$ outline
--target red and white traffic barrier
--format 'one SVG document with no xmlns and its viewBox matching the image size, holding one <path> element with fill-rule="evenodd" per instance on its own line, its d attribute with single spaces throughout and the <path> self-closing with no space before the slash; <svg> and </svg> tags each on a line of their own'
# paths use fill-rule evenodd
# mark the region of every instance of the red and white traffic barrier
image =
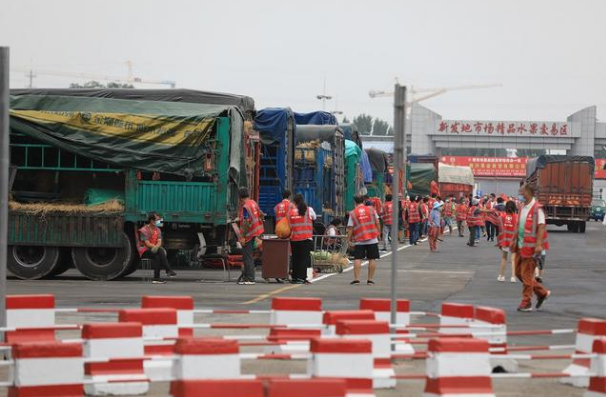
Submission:
<svg viewBox="0 0 606 397">
<path fill-rule="evenodd" d="M 142 324 L 143 338 L 155 338 L 160 339 L 146 342 L 144 349 L 147 356 L 172 356 L 175 341 L 179 336 L 179 330 L 177 320 L 177 311 L 174 309 L 131 309 L 119 311 L 119 322 L 137 322 Z M 173 361 L 170 357 L 165 360 L 146 360 L 144 363 L 145 372 L 148 378 L 154 381 L 170 380 L 173 365 Z"/>
<path fill-rule="evenodd" d="M 5 332 L 5 342 L 11 343 L 55 341 L 55 300 L 53 295 L 7 295 L 6 300 L 7 328 L 32 328 L 30 329 L 20 329 Z"/>
<path fill-rule="evenodd" d="M 391 378 L 395 373 L 391 360 L 391 343 L 389 322 L 385 321 L 367 320 L 342 320 L 337 322 L 336 330 L 336 334 L 346 339 L 366 339 L 371 341 L 374 360 L 373 383 L 373 388 L 378 389 L 395 388 L 396 384 L 396 380 Z"/>
<path fill-rule="evenodd" d="M 86 394 L 95 396 L 106 395 L 135 395 L 148 393 L 149 385 L 144 369 L 144 348 L 142 327 L 140 323 L 123 322 L 121 323 L 107 323 L 85 324 L 82 330 L 84 353 L 85 359 L 93 359 L 85 364 L 85 374 L 87 382 L 85 389 Z"/>
<path fill-rule="evenodd" d="M 472 328 L 472 334 L 481 339 L 485 339 L 489 342 L 490 348 L 494 352 L 490 359 L 491 364 L 493 369 L 500 367 L 508 373 L 518 372 L 519 367 L 517 361 L 513 359 L 504 357 L 498 357 L 499 354 L 507 354 L 507 333 L 506 316 L 504 311 L 500 309 L 489 307 L 479 306 L 475 308 L 474 319 L 475 327 Z"/>
<path fill-rule="evenodd" d="M 593 354 L 597 355 L 596 357 L 591 359 L 591 364 L 590 366 L 591 372 L 596 375 L 590 378 L 588 389 L 585 393 L 583 397 L 606 397 L 606 338 L 602 338 L 594 341 L 592 350 Z"/>
<path fill-rule="evenodd" d="M 391 323 L 391 299 L 384 299 L 364 298 L 360 300 L 359 310 L 370 310 L 374 312 L 377 320 L 382 321 L 387 321 Z M 410 318 L 410 301 L 406 299 L 398 299 L 396 303 L 396 324 L 399 326 L 409 326 L 411 321 Z"/>
<path fill-rule="evenodd" d="M 265 393 L 263 384 L 261 380 L 191 380 L 171 382 L 169 393 L 171 397 L 265 397 Z"/>
<path fill-rule="evenodd" d="M 230 340 L 211 338 L 182 338 L 177 341 L 174 348 L 175 354 L 178 358 L 175 362 L 173 372 L 177 381 L 184 380 L 227 379 L 236 379 L 241 376 L 239 347 L 238 342 L 234 340 Z"/>
<path fill-rule="evenodd" d="M 321 329 L 294 329 L 272 328 L 267 338 L 268 342 L 274 342 L 277 344 L 264 347 L 267 354 L 292 354 L 309 352 L 310 340 L 312 339 L 321 337 Z"/>
<path fill-rule="evenodd" d="M 266 397 L 346 397 L 346 381 L 338 379 L 303 379 L 299 380 L 285 379 L 269 379 L 267 387 Z"/>
<path fill-rule="evenodd" d="M 194 301 L 192 297 L 188 296 L 142 296 L 141 308 L 145 309 L 152 308 L 168 308 L 177 310 L 177 320 L 179 327 L 179 337 L 189 337 L 193 336 L 193 328 L 187 326 L 194 325 Z"/>
<path fill-rule="evenodd" d="M 347 396 L 351 397 L 355 396 L 360 397 L 374 397 L 375 395 L 372 389 L 373 385 L 373 379 L 374 361 L 372 351 L 372 345 L 371 341 L 363 339 L 348 339 L 333 338 L 329 339 L 315 339 L 311 341 L 310 349 L 313 357 L 308 361 L 308 374 L 314 377 L 327 378 L 344 378 L 347 383 Z"/>
<path fill-rule="evenodd" d="M 374 312 L 376 320 L 391 322 L 391 299 L 375 299 L 365 298 L 360 300 L 360 310 L 370 310 Z M 398 327 L 409 327 L 411 320 L 410 301 L 405 299 L 398 299 L 396 305 L 397 310 L 396 315 L 396 323 Z M 415 351 L 411 344 L 407 343 L 405 339 L 400 339 L 395 346 L 395 351 L 400 354 L 405 355 L 414 355 Z M 397 331 L 404 334 L 409 332 L 405 329 L 404 331 Z"/>
<path fill-rule="evenodd" d="M 324 326 L 323 331 L 324 335 L 330 337 L 336 335 L 336 326 L 338 321 L 345 320 L 375 320 L 375 315 L 373 311 L 367 310 L 340 310 L 336 311 L 325 311 L 323 317 L 322 322 Z"/>
<path fill-rule="evenodd" d="M 448 303 L 443 303 L 440 318 L 440 325 L 444 325 L 448 327 L 441 327 L 438 332 L 445 334 L 460 334 L 461 330 L 451 326 L 467 326 L 474 323 L 474 306 L 470 304 Z"/>
<path fill-rule="evenodd" d="M 9 387 L 8 396 L 13 397 L 48 396 L 83 396 L 84 391 L 83 386 L 84 373 L 83 352 L 82 345 L 78 343 L 63 343 L 55 341 L 51 342 L 32 342 L 14 345 L 12 352 L 14 363 L 14 386 Z"/>
<path fill-rule="evenodd" d="M 310 324 L 321 324 L 323 315 L 322 306 L 322 300 L 318 298 L 301 298 L 277 297 L 272 300 L 271 306 L 270 321 L 270 325 L 287 325 Z"/>
<path fill-rule="evenodd" d="M 606 337 L 606 320 L 587 318 L 579 321 L 576 339 L 576 353 L 581 354 L 587 354 L 592 352 L 593 344 L 598 338 Z M 591 359 L 575 359 L 563 372 L 572 375 L 583 375 L 589 373 Z M 569 384 L 578 387 L 588 387 L 589 383 L 589 379 L 585 377 L 572 377 L 570 378 L 562 379 L 560 383 Z"/>
<path fill-rule="evenodd" d="M 440 338 L 431 340 L 428 346 L 428 355 L 426 364 L 427 372 L 427 379 L 423 397 L 449 396 L 464 397 L 495 397 L 492 387 L 491 374 L 492 370 L 489 360 L 489 343 L 485 340 L 466 338 Z"/>
</svg>

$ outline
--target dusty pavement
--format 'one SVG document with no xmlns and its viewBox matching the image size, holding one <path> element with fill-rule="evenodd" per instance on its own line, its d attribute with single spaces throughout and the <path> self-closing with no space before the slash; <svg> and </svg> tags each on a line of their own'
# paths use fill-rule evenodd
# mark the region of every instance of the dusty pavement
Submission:
<svg viewBox="0 0 606 397">
<path fill-rule="evenodd" d="M 581 317 L 606 318 L 606 231 L 600 223 L 588 223 L 587 234 L 571 234 L 561 228 L 549 227 L 551 249 L 548 255 L 545 285 L 554 293 L 541 312 L 519 313 L 515 310 L 520 299 L 521 284 L 496 282 L 499 253 L 492 243 L 483 242 L 476 249 L 465 246 L 466 239 L 446 236 L 437 253 L 430 253 L 426 243 L 413 247 L 400 248 L 398 271 L 398 297 L 411 299 L 412 311 L 438 311 L 442 302 L 458 302 L 497 307 L 506 310 L 509 330 L 573 328 Z M 308 285 L 266 284 L 261 282 L 253 286 L 240 286 L 222 282 L 222 272 L 215 270 L 181 270 L 177 278 L 164 285 L 153 285 L 142 281 L 138 274 L 119 281 L 96 282 L 83 279 L 73 270 L 53 280 L 26 281 L 10 280 L 8 286 L 10 294 L 54 293 L 59 307 L 135 307 L 139 305 L 141 296 L 147 294 L 192 295 L 198 308 L 268 309 L 272 296 L 305 296 L 322 298 L 326 309 L 355 308 L 361 297 L 389 297 L 390 257 L 386 256 L 380 261 L 375 286 L 350 286 L 351 272 L 331 276 Z M 584 391 L 559 384 L 554 380 L 496 380 L 494 384 L 497 396 L 581 396 Z M 243 373 L 305 372 L 304 362 L 264 361 L 252 361 L 243 363 Z M 574 338 L 571 334 L 551 337 L 526 337 L 510 338 L 510 344 L 574 344 Z M 400 382 L 396 390 L 378 392 L 377 396 L 421 396 L 424 383 L 420 381 Z M 521 362 L 521 371 L 559 371 L 567 365 L 566 361 Z M 267 317 L 259 316 L 198 316 L 198 322 L 263 322 Z M 93 316 L 61 315 L 60 321 L 64 323 L 111 320 L 112 315 L 98 314 Z M 396 364 L 397 373 L 424 373 L 424 361 L 401 361 Z M 154 385 L 151 396 L 167 396 L 167 384 Z M 238 276 L 234 270 L 232 279 Z"/>
</svg>

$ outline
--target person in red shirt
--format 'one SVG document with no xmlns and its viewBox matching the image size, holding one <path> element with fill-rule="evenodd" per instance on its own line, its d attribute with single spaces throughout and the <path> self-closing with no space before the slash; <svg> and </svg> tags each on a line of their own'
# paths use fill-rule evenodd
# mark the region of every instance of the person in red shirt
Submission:
<svg viewBox="0 0 606 397">
<path fill-rule="evenodd" d="M 383 228 L 382 226 L 383 236 L 383 251 L 386 251 L 388 242 L 391 244 L 393 240 L 391 234 L 393 219 L 392 219 L 394 208 L 391 194 L 387 194 L 385 198 L 385 203 L 383 206 L 382 220 Z"/>
<path fill-rule="evenodd" d="M 239 241 L 242 246 L 242 253 L 244 265 L 242 269 L 242 273 L 238 281 L 239 285 L 255 285 L 255 269 L 253 256 L 255 239 L 264 233 L 263 218 L 263 214 L 258 205 L 255 201 L 249 198 L 249 194 L 246 188 L 239 189 L 240 205 L 239 215 L 240 231 Z"/>
<path fill-rule="evenodd" d="M 421 217 L 420 234 L 421 238 L 427 237 L 428 229 L 428 221 L 430 209 L 429 204 L 429 197 L 424 197 L 420 205 Z"/>
<path fill-rule="evenodd" d="M 517 208 L 515 202 L 509 200 L 505 205 L 505 211 L 500 212 L 498 213 L 499 227 L 498 241 L 497 245 L 502 253 L 499 269 L 499 274 L 497 279 L 500 283 L 505 281 L 505 272 L 508 256 L 509 254 L 511 257 L 511 282 L 515 282 L 515 254 L 510 252 L 512 245 L 517 236 L 516 226 L 518 221 Z"/>
<path fill-rule="evenodd" d="M 294 196 L 288 215 L 291 231 L 290 241 L 292 257 L 292 268 L 291 283 L 296 284 L 304 284 L 308 283 L 307 276 L 307 268 L 311 267 L 311 258 L 310 254 L 313 249 L 313 223 L 316 219 L 316 215 L 313 209 L 306 204 L 302 194 L 298 193 Z"/>
<path fill-rule="evenodd" d="M 161 217 L 155 212 L 148 213 L 148 223 L 138 230 L 139 239 L 138 246 L 138 253 L 142 259 L 152 259 L 154 271 L 153 284 L 163 284 L 167 282 L 160 278 L 160 272 L 162 267 L 166 270 L 166 274 L 170 277 L 175 277 L 176 273 L 171 268 L 168 262 L 166 250 L 162 246 L 163 241 L 161 229 L 163 222 Z"/>
<path fill-rule="evenodd" d="M 276 224 L 281 220 L 287 217 L 288 212 L 291 203 L 290 200 L 292 194 L 289 190 L 285 190 L 282 195 L 283 200 L 274 207 L 275 223 Z"/>
<path fill-rule="evenodd" d="M 374 275 L 376 268 L 376 260 L 380 258 L 378 242 L 380 235 L 380 221 L 374 207 L 365 205 L 363 196 L 356 196 L 354 199 L 356 206 L 350 213 L 347 228 L 347 233 L 349 242 L 354 248 L 354 279 L 350 284 L 355 285 L 360 284 L 360 275 L 362 260 L 367 259 L 369 262 L 367 284 L 374 285 Z"/>
</svg>

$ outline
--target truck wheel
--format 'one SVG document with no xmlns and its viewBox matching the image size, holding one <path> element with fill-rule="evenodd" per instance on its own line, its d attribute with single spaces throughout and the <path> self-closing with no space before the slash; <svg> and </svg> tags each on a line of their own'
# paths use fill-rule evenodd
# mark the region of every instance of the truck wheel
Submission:
<svg viewBox="0 0 606 397">
<path fill-rule="evenodd" d="M 60 251 L 59 260 L 57 265 L 55 268 L 47 277 L 52 277 L 60 275 L 64 273 L 72 267 L 73 267 L 73 263 L 70 254 L 70 248 L 61 248 Z"/>
<path fill-rule="evenodd" d="M 123 274 L 128 268 L 134 257 L 134 249 L 129 238 L 123 233 L 123 247 L 96 247 L 72 248 L 72 258 L 76 267 L 83 275 L 92 280 L 111 280 L 116 278 Z"/>
<path fill-rule="evenodd" d="M 585 233 L 586 231 L 586 222 L 580 222 L 579 227 L 579 232 L 581 233 Z"/>
<path fill-rule="evenodd" d="M 50 275 L 59 264 L 60 252 L 57 247 L 37 246 L 8 246 L 8 255 L 7 268 L 12 274 L 21 279 L 39 279 Z"/>
<path fill-rule="evenodd" d="M 568 223 L 567 225 L 566 223 L 567 229 L 567 231 L 572 232 L 573 228 L 572 230 L 572 224 Z"/>
</svg>

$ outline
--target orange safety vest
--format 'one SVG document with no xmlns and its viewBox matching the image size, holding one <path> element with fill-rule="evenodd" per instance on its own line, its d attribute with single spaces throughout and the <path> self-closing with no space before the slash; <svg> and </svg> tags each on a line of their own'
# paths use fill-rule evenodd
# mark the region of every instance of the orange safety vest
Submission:
<svg viewBox="0 0 606 397">
<path fill-rule="evenodd" d="M 511 247 L 513 242 L 516 237 L 516 226 L 518 222 L 518 218 L 517 214 L 510 214 L 505 212 L 499 213 L 499 228 L 498 243 L 499 247 L 503 248 L 507 247 Z"/>
<path fill-rule="evenodd" d="M 453 204 L 449 202 L 447 203 L 445 203 L 445 207 L 444 212 L 445 217 L 452 217 L 453 211 Z"/>
<path fill-rule="evenodd" d="M 313 237 L 313 222 L 309 214 L 309 208 L 303 216 L 299 215 L 299 211 L 295 205 L 291 205 L 289 210 L 288 217 L 290 224 L 291 231 L 290 240 L 293 241 L 302 241 L 314 238 Z"/>
<path fill-rule="evenodd" d="M 479 208 L 476 206 L 471 205 L 473 206 L 470 206 L 467 215 L 467 225 L 470 226 L 480 226 L 484 223 L 483 222 L 481 215 L 475 215 L 475 211 Z"/>
<path fill-rule="evenodd" d="M 459 204 L 457 207 L 457 217 L 456 215 L 457 221 L 465 221 L 467 218 L 467 213 L 468 209 L 466 205 L 464 204 Z"/>
<path fill-rule="evenodd" d="M 376 224 L 376 214 L 374 208 L 364 205 L 360 205 L 350 212 L 350 217 L 353 222 L 353 240 L 357 242 L 360 241 L 365 241 L 377 238 L 380 234 Z"/>
<path fill-rule="evenodd" d="M 380 198 L 376 197 L 371 197 L 370 199 L 376 212 L 379 214 L 382 214 L 383 210 L 383 205 Z"/>
<path fill-rule="evenodd" d="M 287 199 L 285 199 L 279 203 L 274 207 L 275 221 L 276 223 L 287 216 L 289 209 L 290 205 L 290 201 Z"/>
<path fill-rule="evenodd" d="M 500 212 L 493 208 L 491 208 L 491 212 L 487 213 L 486 216 L 486 220 L 494 225 L 499 225 L 499 220 L 500 218 L 499 213 Z"/>
<path fill-rule="evenodd" d="M 145 225 L 139 229 L 139 235 L 137 248 L 140 257 L 149 249 L 145 244 L 144 240 L 148 240 L 151 244 L 155 245 L 161 237 L 161 230 L 156 227 L 152 230 L 152 229 L 149 225 Z M 145 239 L 141 239 L 141 235 L 145 237 Z"/>
<path fill-rule="evenodd" d="M 524 227 L 523 247 L 517 247 L 520 248 L 520 254 L 522 258 L 530 258 L 534 256 L 537 241 L 538 219 L 538 214 L 542 207 L 537 201 L 535 203 L 528 213 Z M 543 236 L 543 250 L 549 250 L 548 235 L 546 229 Z M 517 223 L 516 230 L 519 230 L 519 225 L 520 217 Z M 517 237 L 516 239 L 516 244 L 518 244 Z"/>
<path fill-rule="evenodd" d="M 385 225 L 392 225 L 393 207 L 393 201 L 388 201 L 383 205 L 384 212 L 382 216 L 382 219 Z"/>
<path fill-rule="evenodd" d="M 247 242 L 263 234 L 264 232 L 264 227 L 260 209 L 258 205 L 254 200 L 248 199 L 240 209 L 239 214 L 240 227 L 244 224 L 244 209 L 246 209 L 248 216 L 249 226 L 244 237 Z"/>
<path fill-rule="evenodd" d="M 419 212 L 418 203 L 416 202 L 411 202 L 408 206 L 408 213 L 409 223 L 417 223 L 421 221 L 420 215 Z"/>
<path fill-rule="evenodd" d="M 421 210 L 423 217 L 423 219 L 425 219 L 429 217 L 429 208 L 427 203 L 426 205 L 423 201 L 423 203 L 421 203 Z"/>
</svg>

